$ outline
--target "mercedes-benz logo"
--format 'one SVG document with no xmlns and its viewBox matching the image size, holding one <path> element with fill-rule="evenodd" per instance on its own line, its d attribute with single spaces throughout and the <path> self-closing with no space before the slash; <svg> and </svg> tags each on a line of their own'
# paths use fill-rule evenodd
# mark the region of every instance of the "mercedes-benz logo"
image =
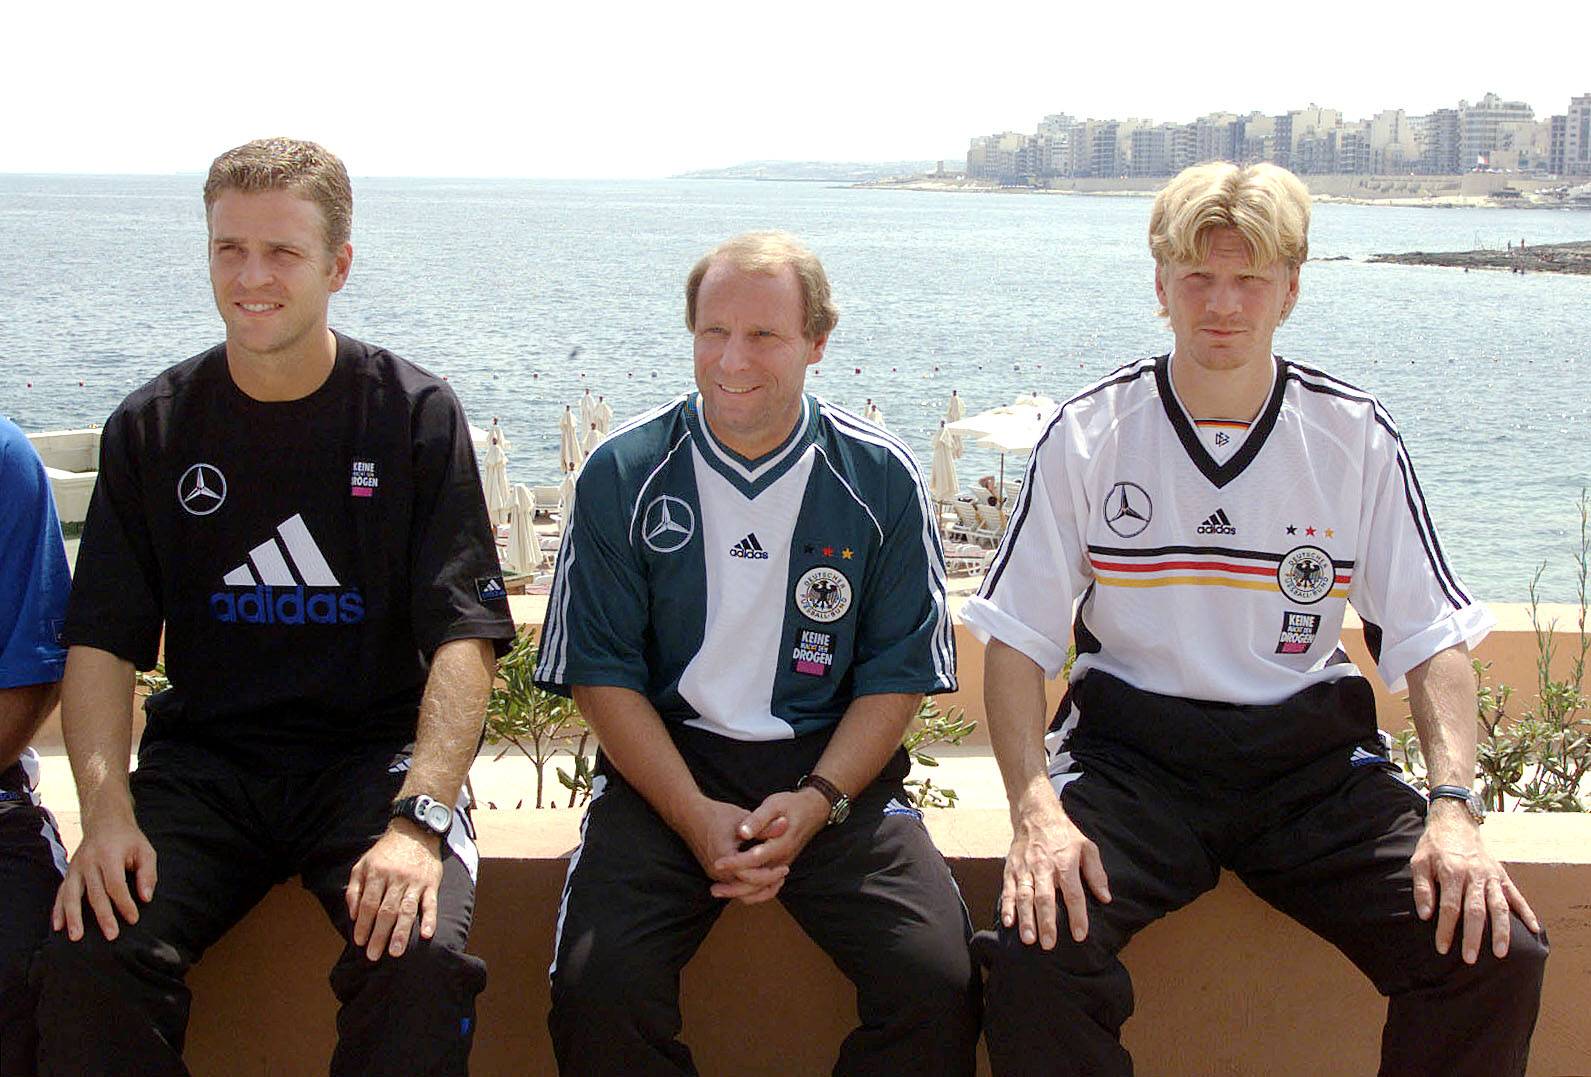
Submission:
<svg viewBox="0 0 1591 1077">
<path fill-rule="evenodd" d="M 1152 517 L 1152 500 L 1146 491 L 1135 482 L 1122 481 L 1116 483 L 1109 492 L 1104 503 L 1104 516 L 1107 526 L 1116 534 L 1125 538 L 1131 538 L 1141 533 L 1148 525 Z"/>
<path fill-rule="evenodd" d="M 178 501 L 188 513 L 198 516 L 205 516 L 217 511 L 225 501 L 227 490 L 226 478 L 218 468 L 207 463 L 198 463 L 191 466 L 183 473 L 177 485 Z"/>
<path fill-rule="evenodd" d="M 695 515 L 690 505 L 682 499 L 669 495 L 660 495 L 652 500 L 648 505 L 642 520 L 642 536 L 648 547 L 659 553 L 672 553 L 684 547 L 694 535 Z"/>
</svg>

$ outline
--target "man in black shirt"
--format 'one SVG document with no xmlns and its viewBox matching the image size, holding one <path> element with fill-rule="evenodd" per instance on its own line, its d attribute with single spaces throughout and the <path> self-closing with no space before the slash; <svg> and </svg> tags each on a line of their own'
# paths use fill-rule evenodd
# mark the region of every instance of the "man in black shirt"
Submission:
<svg viewBox="0 0 1591 1077">
<path fill-rule="evenodd" d="M 205 186 L 211 282 L 227 341 L 165 372 L 127 398 L 104 426 L 100 473 L 86 524 L 67 619 L 62 725 L 82 805 L 83 838 L 55 903 L 53 936 L 38 961 L 42 1073 L 181 1073 L 189 966 L 279 880 L 299 874 L 348 943 L 330 978 L 342 1007 L 333 1073 L 465 1073 L 484 965 L 465 952 L 478 858 L 459 791 L 478 743 L 494 658 L 513 634 L 468 434 L 457 400 L 443 382 L 387 352 L 329 331 L 326 310 L 351 268 L 351 187 L 341 162 L 316 144 L 274 138 L 232 149 L 215 161 Z M 132 672 L 155 664 L 162 633 L 170 689 L 149 699 L 138 770 L 129 778 Z"/>
</svg>

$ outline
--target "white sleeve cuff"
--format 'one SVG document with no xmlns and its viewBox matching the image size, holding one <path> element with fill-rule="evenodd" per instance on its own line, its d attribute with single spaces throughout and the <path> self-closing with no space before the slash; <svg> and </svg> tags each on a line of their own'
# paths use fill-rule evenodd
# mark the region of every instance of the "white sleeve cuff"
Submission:
<svg viewBox="0 0 1591 1077">
<path fill-rule="evenodd" d="M 1406 673 L 1439 652 L 1463 642 L 1471 651 L 1495 627 L 1496 619 L 1484 605 L 1477 603 L 1458 610 L 1413 635 L 1383 649 L 1377 669 L 1383 680 L 1395 694 L 1406 691 Z"/>
<path fill-rule="evenodd" d="M 982 643 L 987 643 L 991 637 L 997 639 L 1028 657 L 1044 671 L 1046 679 L 1052 679 L 1060 674 L 1065 666 L 1066 648 L 1023 624 L 979 595 L 966 600 L 959 613 L 960 619 Z"/>
</svg>

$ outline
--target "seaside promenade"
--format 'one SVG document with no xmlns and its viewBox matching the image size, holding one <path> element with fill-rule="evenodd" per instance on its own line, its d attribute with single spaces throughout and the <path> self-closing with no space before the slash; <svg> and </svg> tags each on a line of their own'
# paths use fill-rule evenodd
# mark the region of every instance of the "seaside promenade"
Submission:
<svg viewBox="0 0 1591 1077">
<path fill-rule="evenodd" d="M 1308 1077 L 1374 1072 L 1383 1002 L 1341 955 L 1256 899 L 1229 875 L 1185 912 L 1146 930 L 1123 954 L 1138 988 L 1137 1010 L 1124 1035 L 1144 1074 L 1255 1074 Z M 548 966 L 566 863 L 579 841 L 580 810 L 515 808 L 533 799 L 534 775 L 527 761 L 486 750 L 471 769 L 482 862 L 472 949 L 487 960 L 491 978 L 481 1003 L 472 1072 L 489 1075 L 554 1073 L 545 1026 Z M 827 1072 L 837 1045 L 855 1021 L 854 992 L 780 907 L 731 907 L 683 976 L 684 1034 L 703 1073 L 787 1075 Z M 313 899 L 294 881 L 282 886 L 206 956 L 190 977 L 196 1003 L 185 1057 L 195 1074 L 239 1076 L 322 1072 L 334 1041 L 335 1004 L 324 979 L 339 946 Z M 1591 1031 L 1583 1019 L 1591 987 L 1591 816 L 1507 814 L 1488 819 L 1485 835 L 1548 926 L 1553 948 L 1529 1074 L 1539 1077 L 1591 1075 Z M 927 812 L 929 830 L 949 861 L 977 926 L 990 922 L 1010 830 L 999 774 L 981 728 L 963 746 L 936 750 L 935 784 L 957 789 L 960 807 Z M 1529 703 L 1536 650 L 1527 607 L 1493 605 L 1501 623 L 1476 654 L 1492 664 L 1491 680 L 1516 686 L 1516 711 Z M 40 736 L 44 797 L 59 817 L 70 849 L 79 838 L 77 805 L 54 719 Z M 960 692 L 940 699 L 982 724 L 982 648 L 958 625 Z M 1377 688 L 1382 726 L 1395 731 L 1406 725 L 1406 702 Z M 515 621 L 539 626 L 546 602 L 542 596 L 514 596 Z M 1573 633 L 1574 608 L 1551 605 L 1540 612 Z M 1347 631 L 1350 653 L 1366 663 L 1356 622 Z M 955 582 L 954 609 L 977 579 Z"/>
</svg>

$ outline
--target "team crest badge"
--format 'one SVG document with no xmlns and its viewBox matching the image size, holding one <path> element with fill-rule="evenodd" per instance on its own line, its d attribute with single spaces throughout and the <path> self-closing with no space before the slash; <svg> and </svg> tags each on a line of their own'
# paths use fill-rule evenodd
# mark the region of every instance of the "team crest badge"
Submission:
<svg viewBox="0 0 1591 1077">
<path fill-rule="evenodd" d="M 844 616 L 852 604 L 852 587 L 846 576 L 837 570 L 826 566 L 819 566 L 809 570 L 800 577 L 795 586 L 794 593 L 795 606 L 807 617 L 821 623 L 835 622 Z"/>
<path fill-rule="evenodd" d="M 1335 568 L 1327 552 L 1318 547 L 1305 545 L 1294 548 L 1284 556 L 1277 570 L 1277 578 L 1280 589 L 1291 600 L 1306 605 L 1320 601 L 1328 595 L 1335 581 Z"/>
</svg>

